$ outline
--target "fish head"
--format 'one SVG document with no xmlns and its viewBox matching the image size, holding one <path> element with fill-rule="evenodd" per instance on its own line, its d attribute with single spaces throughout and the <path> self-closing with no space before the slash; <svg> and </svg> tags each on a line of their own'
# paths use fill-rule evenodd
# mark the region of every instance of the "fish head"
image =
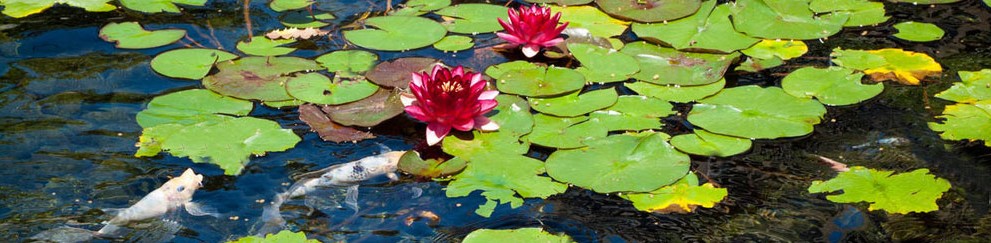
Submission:
<svg viewBox="0 0 991 243">
<path fill-rule="evenodd" d="M 381 172 L 388 173 L 393 172 L 397 170 L 399 161 L 402 156 L 407 151 L 391 151 L 383 154 L 379 155 L 380 159 L 376 161 L 379 163 L 377 167 Z"/>
<path fill-rule="evenodd" d="M 165 194 L 170 202 L 177 203 L 183 203 L 191 201 L 194 192 L 199 189 L 202 185 L 203 176 L 201 174 L 197 174 L 191 169 L 186 169 L 180 176 L 172 178 L 161 186 L 160 188 Z"/>
</svg>

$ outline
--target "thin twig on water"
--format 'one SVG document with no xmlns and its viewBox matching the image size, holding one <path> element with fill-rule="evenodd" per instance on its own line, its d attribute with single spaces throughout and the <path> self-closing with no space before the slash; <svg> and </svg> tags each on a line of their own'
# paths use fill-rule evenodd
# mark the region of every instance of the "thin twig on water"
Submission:
<svg viewBox="0 0 991 243">
<path fill-rule="evenodd" d="M 246 43 L 251 41 L 251 36 L 253 36 L 252 30 L 252 26 L 250 18 L 250 4 L 251 0 L 244 0 L 243 9 L 243 15 L 246 28 L 249 37 L 247 41 L 246 39 Z"/>
</svg>

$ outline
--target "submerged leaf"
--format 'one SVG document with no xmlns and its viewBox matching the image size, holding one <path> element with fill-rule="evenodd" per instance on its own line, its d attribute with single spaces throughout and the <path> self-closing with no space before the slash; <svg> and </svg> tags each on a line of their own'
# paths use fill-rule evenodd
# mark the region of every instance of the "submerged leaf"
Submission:
<svg viewBox="0 0 991 243">
<path fill-rule="evenodd" d="M 568 236 L 564 234 L 551 234 L 540 228 L 521 228 L 517 229 L 505 230 L 483 229 L 475 230 L 466 236 L 462 242 L 463 243 L 488 243 L 511 242 L 530 242 L 553 243 L 557 242 L 562 243 L 576 242 Z"/>
<path fill-rule="evenodd" d="M 681 179 L 671 185 L 665 186 L 657 190 L 646 193 L 636 193 L 620 195 L 625 199 L 630 200 L 637 209 L 643 211 L 659 213 L 688 213 L 693 211 L 697 206 L 701 206 L 705 208 L 712 208 L 718 202 L 723 200 L 727 195 L 727 189 L 723 188 L 715 188 L 712 183 L 699 184 L 697 176 L 690 172 Z"/>
<path fill-rule="evenodd" d="M 106 41 L 111 42 L 116 42 L 118 48 L 131 49 L 140 49 L 158 47 L 170 44 L 177 41 L 185 36 L 186 31 L 181 29 L 169 29 L 150 31 L 145 30 L 136 22 L 125 22 L 121 23 L 109 23 L 100 30 L 99 36 Z"/>
<path fill-rule="evenodd" d="M 859 202 L 866 202 L 870 204 L 869 210 L 884 210 L 890 213 L 903 214 L 914 212 L 929 212 L 938 210 L 938 206 L 935 201 L 941 197 L 951 186 L 947 180 L 936 177 L 930 174 L 928 169 L 920 169 L 892 176 L 893 171 L 880 171 L 859 166 L 852 166 L 849 171 L 841 172 L 834 178 L 827 181 L 813 181 L 808 190 L 811 193 L 833 192 L 842 190 L 842 193 L 830 195 L 826 197 L 830 201 L 842 203 Z"/>
</svg>

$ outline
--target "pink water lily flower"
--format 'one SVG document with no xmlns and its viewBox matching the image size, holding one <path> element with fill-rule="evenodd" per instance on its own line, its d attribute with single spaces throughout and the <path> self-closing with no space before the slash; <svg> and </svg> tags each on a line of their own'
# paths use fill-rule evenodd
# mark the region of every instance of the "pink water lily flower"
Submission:
<svg viewBox="0 0 991 243">
<path fill-rule="evenodd" d="M 506 31 L 497 33 L 498 36 L 514 45 L 522 45 L 524 55 L 529 58 L 535 56 L 541 48 L 546 47 L 553 46 L 565 40 L 560 37 L 561 32 L 568 26 L 567 22 L 559 26 L 558 23 L 562 13 L 558 13 L 551 17 L 550 8 L 533 5 L 529 7 L 520 7 L 519 10 L 508 9 L 509 23 L 498 18 L 499 22 Z"/>
<path fill-rule="evenodd" d="M 451 69 L 436 65 L 430 73 L 413 73 L 409 86 L 412 92 L 412 97 L 408 95 L 400 96 L 406 112 L 412 117 L 428 124 L 426 136 L 428 145 L 432 146 L 442 140 L 452 128 L 462 131 L 469 131 L 474 128 L 486 131 L 497 130 L 499 126 L 483 115 L 496 107 L 498 103 L 495 99 L 499 91 L 486 91 L 486 82 L 479 73 L 466 72 L 461 65 Z"/>
</svg>

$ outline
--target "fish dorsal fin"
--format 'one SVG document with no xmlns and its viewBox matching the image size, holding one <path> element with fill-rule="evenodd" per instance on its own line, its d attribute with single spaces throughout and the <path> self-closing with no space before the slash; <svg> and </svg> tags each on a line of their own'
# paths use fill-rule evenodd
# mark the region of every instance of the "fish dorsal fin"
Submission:
<svg viewBox="0 0 991 243">
<path fill-rule="evenodd" d="M 299 181 L 303 179 L 312 178 L 317 178 L 330 171 L 347 163 L 342 163 L 340 164 L 336 164 L 319 170 L 307 172 L 290 177 L 295 181 Z"/>
</svg>

